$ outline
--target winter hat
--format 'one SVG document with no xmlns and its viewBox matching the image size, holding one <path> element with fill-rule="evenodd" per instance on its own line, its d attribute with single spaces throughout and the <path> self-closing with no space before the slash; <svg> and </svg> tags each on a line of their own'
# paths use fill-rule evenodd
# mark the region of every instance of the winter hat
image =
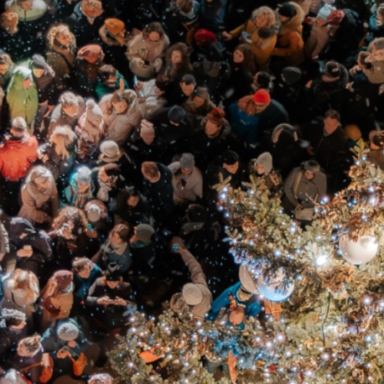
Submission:
<svg viewBox="0 0 384 384">
<path fill-rule="evenodd" d="M 354 124 L 350 124 L 345 126 L 344 131 L 347 137 L 351 140 L 355 141 L 359 140 L 362 136 L 362 134 L 358 126 Z"/>
<path fill-rule="evenodd" d="M 12 128 L 13 128 L 18 131 L 23 131 L 27 129 L 27 124 L 24 118 L 19 116 L 19 117 L 14 118 L 12 121 Z"/>
<path fill-rule="evenodd" d="M 119 264 L 115 262 L 113 262 L 108 264 L 105 276 L 106 276 L 107 281 L 119 281 L 122 275 Z"/>
<path fill-rule="evenodd" d="M 270 95 L 267 91 L 263 89 L 259 89 L 254 95 L 253 97 L 253 101 L 258 104 L 265 104 L 269 105 L 271 100 Z"/>
<path fill-rule="evenodd" d="M 301 79 L 302 73 L 300 69 L 296 67 L 286 67 L 282 70 L 282 74 L 285 81 L 287 85 L 291 85 L 296 83 Z"/>
<path fill-rule="evenodd" d="M 184 299 L 187 304 L 193 306 L 197 305 L 201 303 L 203 299 L 203 295 L 202 292 L 198 286 L 192 283 L 188 283 L 183 286 L 182 290 L 182 294 Z"/>
<path fill-rule="evenodd" d="M 239 271 L 239 279 L 241 283 L 243 288 L 248 292 L 253 294 L 257 294 L 258 292 L 257 287 L 250 274 L 246 265 L 241 265 Z"/>
<path fill-rule="evenodd" d="M 36 184 L 40 184 L 46 182 L 46 180 L 51 178 L 53 177 L 51 172 L 46 168 L 42 167 L 36 167 L 31 173 L 31 181 L 35 182 Z"/>
<path fill-rule="evenodd" d="M 82 166 L 78 168 L 77 172 L 76 181 L 81 184 L 87 184 L 87 185 L 91 184 L 92 180 L 92 172 L 89 168 L 85 166 Z"/>
<path fill-rule="evenodd" d="M 112 35 L 116 35 L 123 31 L 125 29 L 125 25 L 124 24 L 121 20 L 114 18 L 107 18 L 104 23 L 105 27 L 109 33 L 110 32 Z"/>
<path fill-rule="evenodd" d="M 340 25 L 345 15 L 345 14 L 342 10 L 334 9 L 329 15 L 326 20 L 326 24 L 336 26 Z"/>
<path fill-rule="evenodd" d="M 329 15 L 330 15 L 332 11 L 337 9 L 329 4 L 325 4 L 322 8 L 321 7 L 317 14 L 317 18 L 321 19 L 325 21 Z"/>
<path fill-rule="evenodd" d="M 71 271 L 65 270 L 60 270 L 56 272 L 55 272 L 53 276 L 54 279 L 56 280 L 58 288 L 61 289 L 66 289 L 72 283 L 73 279 L 73 274 Z"/>
<path fill-rule="evenodd" d="M 98 106 L 94 100 L 90 99 L 89 98 L 86 102 L 86 120 L 93 125 L 98 126 L 101 122 L 103 118 L 103 113 L 99 106 Z"/>
<path fill-rule="evenodd" d="M 139 240 L 143 242 L 148 242 L 150 241 L 152 236 L 155 232 L 154 228 L 151 225 L 147 224 L 139 224 L 136 228 L 136 236 L 138 239 Z"/>
<path fill-rule="evenodd" d="M 190 204 L 186 211 L 187 217 L 187 219 L 191 222 L 204 222 L 207 220 L 208 216 L 206 208 L 201 205 L 197 204 Z"/>
<path fill-rule="evenodd" d="M 294 17 L 297 13 L 297 9 L 296 9 L 295 5 L 290 2 L 284 2 L 284 3 L 278 6 L 278 11 L 279 15 L 289 18 L 290 18 Z"/>
<path fill-rule="evenodd" d="M 77 56 L 79 58 L 86 60 L 88 63 L 93 64 L 103 55 L 103 51 L 100 45 L 96 44 L 91 44 L 83 47 L 78 51 Z"/>
<path fill-rule="evenodd" d="M 326 63 L 324 70 L 322 73 L 324 75 L 330 78 L 335 79 L 340 77 L 341 73 L 340 66 L 337 62 L 333 61 L 330 61 Z"/>
<path fill-rule="evenodd" d="M 186 111 L 181 107 L 177 105 L 175 105 L 168 110 L 168 117 L 169 121 L 179 124 L 184 122 L 184 119 L 186 115 Z"/>
<path fill-rule="evenodd" d="M 6 321 L 9 320 L 23 321 L 26 322 L 26 314 L 18 310 L 14 309 L 3 308 L 1 311 L 0 316 L 0 328 L 5 328 L 6 326 Z"/>
<path fill-rule="evenodd" d="M 225 112 L 221 109 L 217 107 L 215 107 L 209 112 L 208 116 L 208 120 L 219 127 L 221 127 L 224 123 Z"/>
<path fill-rule="evenodd" d="M 233 165 L 237 162 L 239 161 L 239 156 L 236 152 L 229 150 L 227 150 L 223 155 L 223 163 L 229 165 Z"/>
<path fill-rule="evenodd" d="M 85 210 L 88 220 L 92 223 L 94 223 L 100 220 L 102 212 L 102 211 L 99 205 L 95 203 L 91 203 Z"/>
<path fill-rule="evenodd" d="M 185 74 L 182 78 L 180 82 L 183 83 L 184 83 L 188 85 L 192 84 L 196 84 L 197 83 L 195 77 L 191 74 Z"/>
<path fill-rule="evenodd" d="M 87 383 L 90 384 L 113 384 L 113 377 L 106 373 L 99 373 L 97 374 L 93 374 L 89 379 Z"/>
<path fill-rule="evenodd" d="M 48 65 L 43 56 L 38 54 L 34 54 L 31 59 L 30 64 L 31 67 L 36 68 L 45 69 L 49 66 Z"/>
<path fill-rule="evenodd" d="M 303 163 L 303 165 L 304 169 L 313 173 L 316 173 L 320 171 L 320 166 L 318 162 L 314 160 L 309 160 Z"/>
<path fill-rule="evenodd" d="M 197 30 L 194 36 L 196 44 L 202 47 L 207 47 L 217 40 L 217 39 L 216 35 L 212 32 L 205 29 L 200 29 L 198 30 Z"/>
<path fill-rule="evenodd" d="M 273 165 L 273 161 L 272 156 L 269 152 L 265 152 L 258 156 L 258 157 L 255 162 L 255 167 L 257 164 L 262 165 L 265 171 L 265 175 L 267 175 L 271 172 Z"/>
<path fill-rule="evenodd" d="M 75 323 L 71 321 L 62 321 L 59 325 L 57 329 L 57 334 L 59 338 L 60 339 L 64 341 L 70 341 L 74 340 L 78 337 L 79 333 L 79 329 Z"/>
<path fill-rule="evenodd" d="M 183 168 L 187 168 L 191 169 L 195 166 L 195 162 L 194 157 L 191 153 L 183 153 L 180 159 L 180 167 Z"/>
<path fill-rule="evenodd" d="M 120 159 L 121 155 L 119 148 L 116 142 L 112 140 L 106 140 L 100 145 L 100 149 L 101 153 L 99 157 L 99 159 L 107 163 L 114 162 L 118 161 Z"/>
</svg>

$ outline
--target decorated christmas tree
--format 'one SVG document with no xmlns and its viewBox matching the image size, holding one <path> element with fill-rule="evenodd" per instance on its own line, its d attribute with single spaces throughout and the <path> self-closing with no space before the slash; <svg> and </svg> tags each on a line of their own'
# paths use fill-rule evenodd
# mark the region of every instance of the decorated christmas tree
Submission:
<svg viewBox="0 0 384 384">
<path fill-rule="evenodd" d="M 127 335 L 109 355 L 111 367 L 116 371 L 121 383 L 230 383 L 329 384 L 344 383 L 349 384 L 384 383 L 384 278 L 383 274 L 384 176 L 380 169 L 365 160 L 361 152 L 349 173 L 351 182 L 347 189 L 341 191 L 330 201 L 323 201 L 316 205 L 314 221 L 304 229 L 283 211 L 279 197 L 270 195 L 262 180 L 253 179 L 241 189 L 232 190 L 225 179 L 218 187 L 220 199 L 218 207 L 228 219 L 227 235 L 231 245 L 230 251 L 236 263 L 246 265 L 259 290 L 266 314 L 260 323 L 258 319 L 248 319 L 244 330 L 205 320 L 199 322 L 189 314 L 187 306 L 181 301 L 177 309 L 167 307 L 158 319 L 149 319 L 139 312 L 132 315 Z M 229 374 L 217 381 L 203 366 L 204 358 L 229 364 Z"/>
</svg>

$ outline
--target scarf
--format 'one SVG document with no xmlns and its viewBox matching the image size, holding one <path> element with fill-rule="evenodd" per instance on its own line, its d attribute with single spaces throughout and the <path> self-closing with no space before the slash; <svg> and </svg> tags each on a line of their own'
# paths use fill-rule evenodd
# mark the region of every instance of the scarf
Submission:
<svg viewBox="0 0 384 384">
<path fill-rule="evenodd" d="M 91 185 L 86 192 L 82 193 L 75 189 L 74 186 L 71 186 L 73 195 L 75 198 L 75 200 L 73 204 L 76 207 L 82 209 L 85 205 L 88 200 L 92 199 L 92 190 Z"/>
</svg>

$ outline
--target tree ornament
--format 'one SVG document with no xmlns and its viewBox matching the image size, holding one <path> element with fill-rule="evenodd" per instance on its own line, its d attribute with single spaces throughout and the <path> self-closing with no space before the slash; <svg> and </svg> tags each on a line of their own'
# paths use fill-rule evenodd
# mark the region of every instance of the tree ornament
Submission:
<svg viewBox="0 0 384 384">
<path fill-rule="evenodd" d="M 357 241 L 350 240 L 346 235 L 341 235 L 339 242 L 339 248 L 342 254 L 343 258 L 352 264 L 356 265 L 360 265 L 365 264 L 371 261 L 378 253 L 379 245 L 375 237 L 374 236 L 366 235 L 360 236 Z"/>
<path fill-rule="evenodd" d="M 282 268 L 281 268 L 276 271 L 276 273 L 270 277 L 272 278 L 267 278 L 263 275 L 259 276 L 258 281 L 258 288 L 260 293 L 267 299 L 274 302 L 278 302 L 286 300 L 292 293 L 294 289 L 294 282 L 289 282 L 288 284 L 284 284 L 284 280 L 286 276 Z"/>
</svg>

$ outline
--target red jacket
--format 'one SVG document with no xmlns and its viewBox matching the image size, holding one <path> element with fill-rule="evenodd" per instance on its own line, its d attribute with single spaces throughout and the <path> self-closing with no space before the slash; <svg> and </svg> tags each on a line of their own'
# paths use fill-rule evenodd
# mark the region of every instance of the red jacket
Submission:
<svg viewBox="0 0 384 384">
<path fill-rule="evenodd" d="M 38 143 L 35 137 L 25 133 L 25 136 L 20 140 L 16 140 L 11 138 L 5 141 L 0 148 L 0 173 L 3 178 L 10 181 L 16 181 L 25 177 L 33 162 L 35 162 L 37 158 L 37 153 Z"/>
</svg>

